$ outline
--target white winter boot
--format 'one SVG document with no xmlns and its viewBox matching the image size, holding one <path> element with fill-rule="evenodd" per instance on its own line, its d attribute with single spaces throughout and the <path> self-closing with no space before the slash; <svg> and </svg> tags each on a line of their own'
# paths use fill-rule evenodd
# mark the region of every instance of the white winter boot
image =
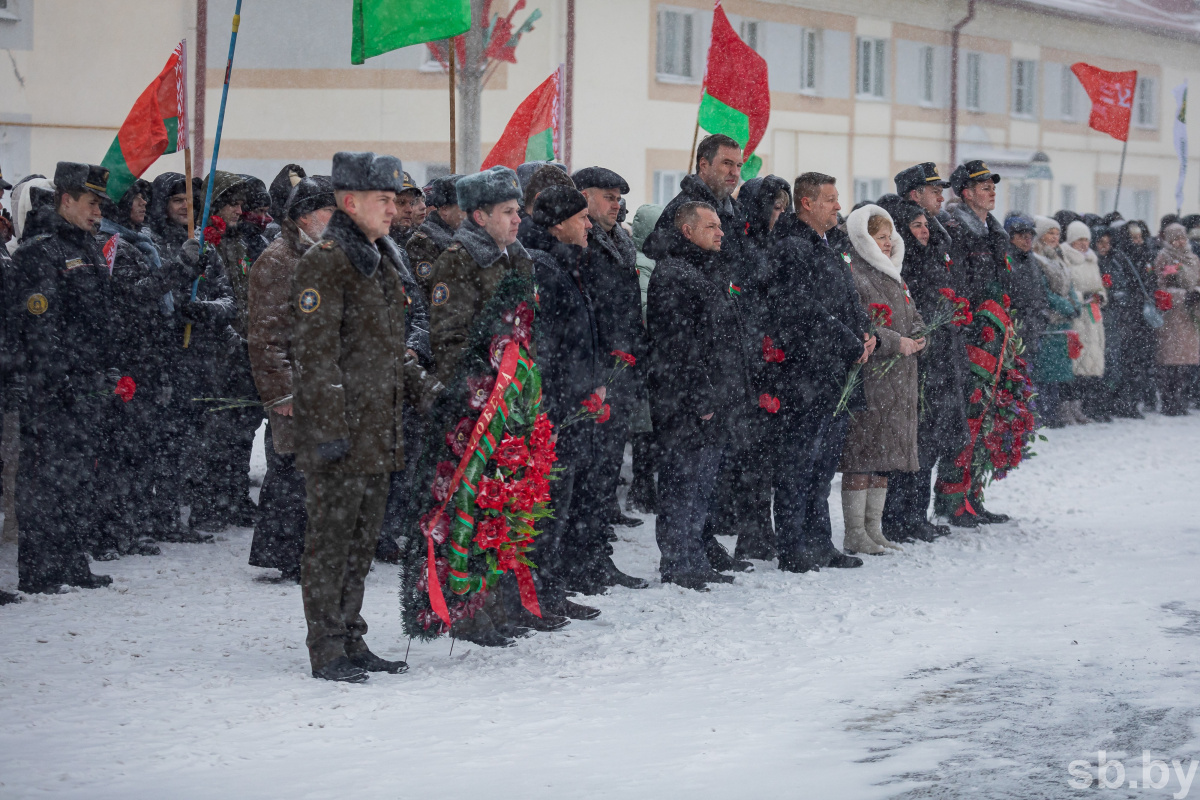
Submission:
<svg viewBox="0 0 1200 800">
<path fill-rule="evenodd" d="M 845 534 L 843 550 L 856 553 L 873 555 L 887 553 L 886 549 L 873 541 L 867 534 L 865 526 L 865 519 L 868 490 L 847 490 L 843 489 L 841 494 L 845 524 Z"/>
<path fill-rule="evenodd" d="M 882 529 L 882 520 L 888 488 L 871 488 L 866 491 L 865 522 L 865 528 L 868 536 L 874 543 L 883 547 L 898 551 L 903 549 L 899 544 L 889 541 L 884 535 Z"/>
</svg>

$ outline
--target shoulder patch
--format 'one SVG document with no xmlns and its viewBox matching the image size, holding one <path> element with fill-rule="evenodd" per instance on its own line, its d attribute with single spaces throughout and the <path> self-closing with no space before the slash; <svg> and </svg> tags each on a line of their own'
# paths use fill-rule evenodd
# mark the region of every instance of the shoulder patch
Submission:
<svg viewBox="0 0 1200 800">
<path fill-rule="evenodd" d="M 416 272 L 419 277 L 425 278 L 431 276 L 433 265 L 430 261 L 422 261 L 417 263 L 416 268 Z"/>
<path fill-rule="evenodd" d="M 43 294 L 35 293 L 28 298 L 27 303 L 27 309 L 30 314 L 37 316 L 43 314 L 48 308 L 48 300 Z"/>
<path fill-rule="evenodd" d="M 431 296 L 432 305 L 436 306 L 440 306 L 446 303 L 449 297 L 449 289 L 446 283 L 439 283 L 433 288 Z"/>
<path fill-rule="evenodd" d="M 300 310 L 305 313 L 312 313 L 318 309 L 321 301 L 319 292 L 313 288 L 307 288 L 301 292 L 298 303 Z"/>
</svg>

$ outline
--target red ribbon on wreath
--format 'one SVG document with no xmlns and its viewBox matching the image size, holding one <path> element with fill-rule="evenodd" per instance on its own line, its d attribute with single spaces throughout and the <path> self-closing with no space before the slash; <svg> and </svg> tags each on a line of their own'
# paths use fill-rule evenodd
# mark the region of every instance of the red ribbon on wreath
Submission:
<svg viewBox="0 0 1200 800">
<path fill-rule="evenodd" d="M 423 532 L 427 541 L 427 582 L 431 608 L 447 626 L 451 625 L 449 612 L 436 570 L 435 547 L 435 533 L 441 524 L 445 525 L 443 539 L 448 535 L 449 525 L 446 516 L 446 508 L 459 486 L 471 459 L 487 431 L 493 418 L 503 402 L 503 395 L 514 378 L 520 351 L 519 343 L 509 340 L 503 354 L 494 387 L 475 425 L 465 450 L 450 482 L 446 497 L 431 515 L 427 516 L 428 521 Z M 527 591 L 533 588 L 532 577 L 527 566 L 517 563 L 518 569 L 514 568 L 522 601 L 529 608 L 526 602 Z M 531 603 L 537 608 L 536 593 Z M 540 611 L 529 610 L 540 617 Z"/>
</svg>

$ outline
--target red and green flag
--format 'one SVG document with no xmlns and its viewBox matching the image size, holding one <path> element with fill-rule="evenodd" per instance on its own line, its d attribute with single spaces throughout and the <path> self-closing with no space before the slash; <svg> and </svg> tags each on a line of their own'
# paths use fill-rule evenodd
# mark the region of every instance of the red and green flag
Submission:
<svg viewBox="0 0 1200 800">
<path fill-rule="evenodd" d="M 484 160 L 481 169 L 485 170 L 497 165 L 503 165 L 514 169 L 524 162 L 554 160 L 560 151 L 560 130 L 562 109 L 561 94 L 563 66 L 560 66 L 518 106 L 500 138 Z"/>
<path fill-rule="evenodd" d="M 472 22 L 470 0 L 353 0 L 351 64 L 363 64 L 365 59 L 408 46 L 455 37 L 468 31 Z"/>
<path fill-rule="evenodd" d="M 763 160 L 754 153 L 765 133 L 770 115 L 770 95 L 767 64 L 764 58 L 741 40 L 732 27 L 719 0 L 716 1 L 702 98 L 699 113 L 699 124 L 706 132 L 725 134 L 736 140 L 743 148 L 744 164 L 742 174 L 744 181 L 755 177 L 761 168 Z"/>
<path fill-rule="evenodd" d="M 159 75 L 139 96 L 101 163 L 109 172 L 107 194 L 115 202 L 119 202 L 123 195 L 159 156 L 185 149 L 187 141 L 186 113 L 187 105 L 186 74 L 186 42 L 180 42 Z"/>
</svg>

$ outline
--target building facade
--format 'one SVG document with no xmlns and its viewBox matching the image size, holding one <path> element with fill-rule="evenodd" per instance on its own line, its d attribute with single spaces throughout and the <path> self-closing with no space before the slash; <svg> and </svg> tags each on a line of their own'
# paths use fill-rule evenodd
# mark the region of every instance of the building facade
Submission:
<svg viewBox="0 0 1200 800">
<path fill-rule="evenodd" d="M 999 185 L 998 208 L 1046 214 L 1061 207 L 1103 212 L 1113 208 L 1123 143 L 1087 128 L 1090 103 L 1068 66 L 1077 61 L 1139 74 L 1120 202 L 1125 216 L 1150 219 L 1174 210 L 1179 163 L 1173 143 L 1176 85 L 1200 86 L 1200 11 L 1192 0 L 838 0 L 725 0 L 724 6 L 739 33 L 768 61 L 772 96 L 771 124 L 759 150 L 766 171 L 789 178 L 813 169 L 837 176 L 844 200 L 874 198 L 892 188 L 891 176 L 912 162 L 933 161 L 950 171 L 951 31 L 974 11 L 958 38 L 957 159 L 982 158 L 1007 179 Z M 244 4 L 220 155 L 221 167 L 269 178 L 285 163 L 297 162 L 314 172 L 328 172 L 331 155 L 339 149 L 370 149 L 398 154 L 419 182 L 449 170 L 449 79 L 424 47 L 409 48 L 350 66 L 350 0 L 253 0 Z M 10 180 L 32 171 L 49 174 L 58 159 L 99 161 L 129 108 L 181 38 L 190 39 L 194 74 L 197 0 L 0 0 L 0 44 L 11 64 L 0 64 L 0 165 Z M 575 0 L 572 167 L 602 164 L 620 172 L 631 184 L 630 205 L 670 199 L 689 165 L 712 16 L 712 0 Z M 516 20 L 537 7 L 543 14 L 517 49 L 517 64 L 501 64 L 485 86 L 482 107 L 483 152 L 496 140 L 517 104 L 567 58 L 568 0 L 532 0 Z M 212 149 L 234 0 L 206 0 L 205 143 Z M 1200 146 L 1184 183 L 1184 212 L 1200 210 Z M 162 158 L 153 170 L 183 170 L 182 154 Z"/>
</svg>

